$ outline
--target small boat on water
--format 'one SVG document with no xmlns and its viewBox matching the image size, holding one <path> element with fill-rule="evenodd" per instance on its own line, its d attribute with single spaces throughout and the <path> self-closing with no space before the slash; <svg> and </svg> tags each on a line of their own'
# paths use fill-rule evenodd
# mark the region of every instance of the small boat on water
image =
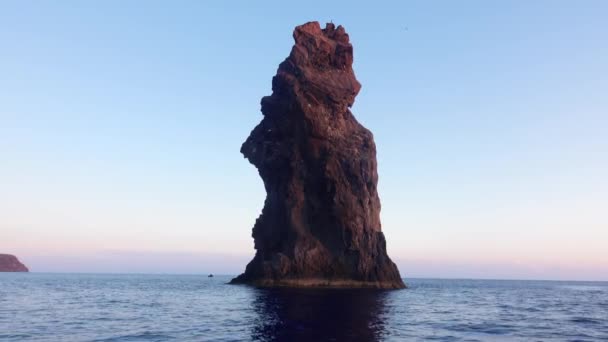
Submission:
<svg viewBox="0 0 608 342">
<path fill-rule="evenodd" d="M 215 276 L 213 274 L 209 274 L 208 277 L 210 278 Z"/>
</svg>

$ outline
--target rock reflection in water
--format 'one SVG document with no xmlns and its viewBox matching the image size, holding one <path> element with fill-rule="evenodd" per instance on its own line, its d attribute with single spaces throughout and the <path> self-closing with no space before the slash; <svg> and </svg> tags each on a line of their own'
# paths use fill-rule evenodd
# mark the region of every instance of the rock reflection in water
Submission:
<svg viewBox="0 0 608 342">
<path fill-rule="evenodd" d="M 379 290 L 317 289 L 296 289 L 278 288 L 276 289 L 257 289 L 253 303 L 256 319 L 252 333 L 252 339 L 256 341 L 379 341 L 383 335 L 385 302 L 388 292 Z"/>
</svg>

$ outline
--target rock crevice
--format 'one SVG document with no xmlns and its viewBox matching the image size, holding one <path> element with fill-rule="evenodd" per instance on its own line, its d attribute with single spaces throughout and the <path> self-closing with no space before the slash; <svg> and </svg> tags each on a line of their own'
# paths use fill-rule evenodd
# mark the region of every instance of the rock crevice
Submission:
<svg viewBox="0 0 608 342">
<path fill-rule="evenodd" d="M 372 133 L 357 121 L 350 110 L 361 87 L 353 72 L 353 48 L 343 27 L 329 24 L 323 30 L 316 21 L 296 27 L 293 35 L 295 43 L 288 58 L 280 64 L 276 75 L 272 81 L 272 95 L 264 97 L 260 103 L 264 118 L 253 130 L 241 148 L 241 153 L 258 169 L 267 193 L 264 207 L 252 230 L 256 254 L 243 273 L 231 282 L 264 286 L 316 286 L 349 287 L 400 288 L 405 286 L 395 265 L 386 253 L 386 243 L 379 218 L 380 202 L 376 188 L 378 179 L 375 146 Z"/>
</svg>

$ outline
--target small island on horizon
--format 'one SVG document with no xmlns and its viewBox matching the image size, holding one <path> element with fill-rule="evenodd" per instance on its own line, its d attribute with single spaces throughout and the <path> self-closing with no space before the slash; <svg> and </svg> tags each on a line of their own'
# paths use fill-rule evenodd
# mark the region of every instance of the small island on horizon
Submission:
<svg viewBox="0 0 608 342">
<path fill-rule="evenodd" d="M 16 256 L 9 254 L 0 254 L 0 272 L 29 272 L 29 269 L 21 262 L 19 260 Z"/>
<path fill-rule="evenodd" d="M 322 30 L 318 22 L 309 22 L 295 28 L 293 35 L 295 43 L 288 58 L 280 64 L 276 75 L 272 81 L 272 94 L 261 99 L 261 108 L 264 118 L 253 130 L 241 148 L 241 153 L 258 169 L 267 193 L 264 207 L 253 228 L 253 235 L 256 253 L 243 274 L 233 279 L 231 283 L 243 283 L 258 286 L 375 288 L 396 289 L 405 287 L 397 267 L 387 254 L 385 237 L 381 230 L 380 215 L 380 201 L 377 191 L 377 172 L 376 149 L 372 133 L 358 122 L 350 110 L 361 87 L 353 72 L 353 48 L 343 27 L 329 23 Z"/>
</svg>

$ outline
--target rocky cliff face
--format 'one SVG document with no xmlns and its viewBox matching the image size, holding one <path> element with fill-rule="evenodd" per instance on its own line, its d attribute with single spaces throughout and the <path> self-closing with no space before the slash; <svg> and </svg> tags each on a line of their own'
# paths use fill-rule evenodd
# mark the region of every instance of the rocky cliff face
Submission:
<svg viewBox="0 0 608 342">
<path fill-rule="evenodd" d="M 277 74 L 272 81 L 272 95 L 263 98 L 261 104 L 264 118 L 253 130 L 242 146 L 241 153 L 258 169 L 267 193 L 264 207 L 253 228 L 253 232 L 256 254 L 242 275 L 234 279 L 232 283 L 246 283 L 262 286 L 309 286 L 401 288 L 405 286 L 395 265 L 386 253 L 386 244 L 379 219 L 380 205 L 377 189 L 376 151 L 372 133 L 360 124 L 349 110 L 361 86 L 353 73 L 353 48 L 343 27 L 329 24 L 323 30 L 316 21 L 296 27 L 293 34 L 295 43 L 288 58 L 279 65 Z"/>
<path fill-rule="evenodd" d="M 4 254 L 0 254 L 0 272 L 29 272 L 28 268 L 19 261 L 14 255 Z"/>
</svg>

